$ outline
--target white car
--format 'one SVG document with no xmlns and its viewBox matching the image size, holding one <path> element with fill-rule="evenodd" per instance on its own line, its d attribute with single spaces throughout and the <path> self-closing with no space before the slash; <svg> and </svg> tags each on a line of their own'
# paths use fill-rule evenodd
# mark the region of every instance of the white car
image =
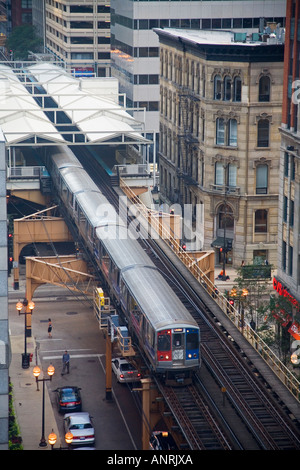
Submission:
<svg viewBox="0 0 300 470">
<path fill-rule="evenodd" d="M 89 413 L 85 412 L 77 412 L 73 413 L 69 413 L 64 415 L 64 427 L 65 433 L 70 432 L 72 433 L 73 437 L 72 445 L 87 444 L 93 444 L 95 441 L 95 435 L 94 430 Z"/>
<path fill-rule="evenodd" d="M 141 377 L 141 375 L 137 369 L 126 359 L 121 357 L 122 358 L 118 358 L 112 359 L 112 369 L 115 374 L 117 378 L 118 382 L 122 383 L 127 382 L 136 382 L 140 381 Z"/>
</svg>

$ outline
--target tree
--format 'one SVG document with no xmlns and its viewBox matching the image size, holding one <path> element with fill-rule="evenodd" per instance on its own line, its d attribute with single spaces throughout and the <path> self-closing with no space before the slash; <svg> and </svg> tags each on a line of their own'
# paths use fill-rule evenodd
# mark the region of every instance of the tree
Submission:
<svg viewBox="0 0 300 470">
<path fill-rule="evenodd" d="M 265 276 L 265 272 L 271 272 L 271 265 L 266 266 L 248 265 L 238 268 L 237 271 L 238 277 L 234 280 L 236 284 L 234 287 L 237 293 L 237 299 L 249 316 L 251 320 L 254 320 L 256 324 L 256 329 L 262 325 L 267 312 L 269 308 L 269 300 L 270 288 L 268 280 L 270 275 Z M 247 291 L 246 296 L 242 293 Z"/>
<path fill-rule="evenodd" d="M 35 27 L 29 24 L 25 24 L 17 27 L 13 30 L 11 34 L 6 41 L 6 48 L 8 51 L 12 51 L 14 60 L 27 60 L 29 51 L 36 52 L 41 51 L 42 39 L 37 36 Z"/>
<path fill-rule="evenodd" d="M 284 364 L 290 363 L 290 354 L 291 336 L 289 329 L 293 320 L 296 320 L 300 324 L 300 318 L 299 307 L 295 307 L 290 298 L 282 295 L 274 294 L 269 282 L 266 280 L 270 278 L 268 271 L 269 269 L 271 274 L 271 266 L 257 265 L 256 264 L 238 268 L 238 276 L 235 280 L 236 284 L 233 288 L 234 294 L 239 303 L 241 302 L 245 311 L 245 315 L 249 321 L 255 320 L 255 329 L 264 342 L 273 349 Z M 243 290 L 247 289 L 247 296 L 243 296 Z"/>
</svg>

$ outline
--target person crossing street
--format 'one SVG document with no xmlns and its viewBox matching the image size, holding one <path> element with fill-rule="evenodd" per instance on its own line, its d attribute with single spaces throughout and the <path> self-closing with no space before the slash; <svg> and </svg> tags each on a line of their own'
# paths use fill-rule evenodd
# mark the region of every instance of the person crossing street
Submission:
<svg viewBox="0 0 300 470">
<path fill-rule="evenodd" d="M 69 372 L 70 358 L 69 352 L 68 354 L 67 349 L 64 353 L 62 358 L 63 366 L 62 370 L 61 375 L 65 375 L 64 374 L 66 370 L 68 375 Z"/>
</svg>

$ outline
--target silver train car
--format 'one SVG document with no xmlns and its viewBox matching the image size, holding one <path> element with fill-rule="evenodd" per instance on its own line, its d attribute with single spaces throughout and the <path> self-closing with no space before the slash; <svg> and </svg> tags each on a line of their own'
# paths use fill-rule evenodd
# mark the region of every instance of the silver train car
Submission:
<svg viewBox="0 0 300 470">
<path fill-rule="evenodd" d="M 46 165 L 51 175 L 57 194 L 64 204 L 77 227 L 80 235 L 94 257 L 104 277 L 111 297 L 120 307 L 126 319 L 129 333 L 146 355 L 152 371 L 164 377 L 166 383 L 183 384 L 190 383 L 193 371 L 201 366 L 200 345 L 200 331 L 196 322 L 165 280 L 136 239 L 136 234 L 131 236 L 126 223 L 121 220 L 116 212 L 84 169 L 70 149 L 63 147 L 48 147 Z"/>
</svg>

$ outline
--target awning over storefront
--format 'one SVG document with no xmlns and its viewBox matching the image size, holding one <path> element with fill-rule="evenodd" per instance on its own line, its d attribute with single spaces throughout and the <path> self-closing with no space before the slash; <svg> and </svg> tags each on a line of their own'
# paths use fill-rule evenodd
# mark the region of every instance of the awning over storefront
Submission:
<svg viewBox="0 0 300 470">
<path fill-rule="evenodd" d="M 224 248 L 224 237 L 217 237 L 211 244 L 212 247 L 217 248 Z M 227 247 L 231 244 L 232 247 L 232 238 L 225 238 L 225 247 Z"/>
</svg>

